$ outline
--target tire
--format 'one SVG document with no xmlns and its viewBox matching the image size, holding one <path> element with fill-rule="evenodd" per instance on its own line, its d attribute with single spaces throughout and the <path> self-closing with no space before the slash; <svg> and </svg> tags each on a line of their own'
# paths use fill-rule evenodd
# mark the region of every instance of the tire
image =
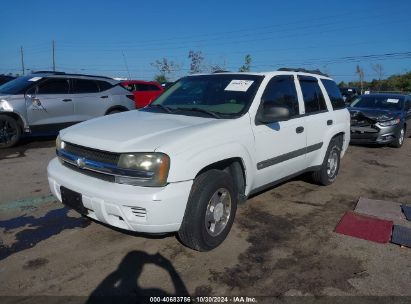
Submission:
<svg viewBox="0 0 411 304">
<path fill-rule="evenodd" d="M 178 234 L 181 241 L 186 246 L 199 251 L 208 251 L 213 249 L 220 245 L 226 238 L 232 226 L 236 212 L 238 195 L 234 191 L 235 188 L 231 177 L 228 173 L 218 170 L 212 169 L 198 176 L 194 181 L 190 194 L 182 224 Z"/>
<path fill-rule="evenodd" d="M 124 112 L 121 110 L 116 109 L 114 110 L 109 111 L 106 115 L 109 115 Z"/>
<path fill-rule="evenodd" d="M 406 131 L 404 126 L 403 125 L 399 131 L 398 130 L 398 134 L 397 138 L 389 145 L 395 148 L 400 148 L 402 147 L 406 136 L 405 135 Z"/>
<path fill-rule="evenodd" d="M 333 138 L 330 142 L 322 164 L 319 170 L 312 173 L 312 178 L 315 183 L 326 186 L 332 184 L 335 180 L 338 174 L 340 166 L 342 143 L 340 138 Z"/>
<path fill-rule="evenodd" d="M 0 148 L 8 148 L 13 146 L 17 144 L 21 137 L 21 133 L 22 131 L 17 121 L 11 117 L 10 117 L 6 115 L 0 115 Z"/>
</svg>

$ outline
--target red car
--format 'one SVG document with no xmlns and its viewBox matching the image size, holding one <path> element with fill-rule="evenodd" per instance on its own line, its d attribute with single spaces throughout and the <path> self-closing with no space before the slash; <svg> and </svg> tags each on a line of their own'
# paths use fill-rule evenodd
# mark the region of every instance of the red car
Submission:
<svg viewBox="0 0 411 304">
<path fill-rule="evenodd" d="M 123 82 L 122 80 L 121 85 L 133 93 L 135 102 L 136 108 L 140 108 L 144 107 L 149 104 L 153 100 L 165 90 L 160 84 L 156 82 L 152 82 L 137 80 L 128 80 Z"/>
</svg>

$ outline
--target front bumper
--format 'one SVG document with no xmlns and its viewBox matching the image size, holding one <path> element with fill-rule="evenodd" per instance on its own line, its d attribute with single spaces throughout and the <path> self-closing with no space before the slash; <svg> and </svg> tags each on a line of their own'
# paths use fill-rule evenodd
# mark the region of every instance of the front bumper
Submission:
<svg viewBox="0 0 411 304">
<path fill-rule="evenodd" d="M 358 144 L 388 144 L 396 140 L 400 129 L 398 124 L 393 126 L 385 127 L 361 127 L 351 126 L 351 143 Z"/>
<path fill-rule="evenodd" d="M 87 216 L 96 220 L 118 228 L 139 232 L 150 233 L 165 233 L 178 231 L 181 225 L 193 180 L 175 183 L 171 183 L 164 187 L 159 188 L 151 187 L 141 187 L 114 183 L 106 181 L 80 173 L 63 166 L 56 157 L 49 164 L 47 169 L 49 185 L 52 193 L 61 202 L 60 186 L 63 186 L 82 195 L 82 201 L 84 205 L 88 210 Z"/>
</svg>

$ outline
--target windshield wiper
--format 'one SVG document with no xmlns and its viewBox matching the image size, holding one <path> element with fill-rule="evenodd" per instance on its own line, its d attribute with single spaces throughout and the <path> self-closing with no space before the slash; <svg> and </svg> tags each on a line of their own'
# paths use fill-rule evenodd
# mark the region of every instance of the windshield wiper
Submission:
<svg viewBox="0 0 411 304">
<path fill-rule="evenodd" d="M 168 113 L 172 113 L 172 111 L 169 107 L 159 104 L 150 104 L 149 107 L 154 107 L 159 108 L 167 112 Z"/>
<path fill-rule="evenodd" d="M 214 112 L 207 110 L 199 108 L 194 108 L 194 107 L 192 108 L 175 108 L 175 110 L 184 111 L 191 111 L 204 113 L 208 114 L 208 115 L 218 119 L 222 118 L 221 117 L 221 116 L 215 112 Z"/>
</svg>

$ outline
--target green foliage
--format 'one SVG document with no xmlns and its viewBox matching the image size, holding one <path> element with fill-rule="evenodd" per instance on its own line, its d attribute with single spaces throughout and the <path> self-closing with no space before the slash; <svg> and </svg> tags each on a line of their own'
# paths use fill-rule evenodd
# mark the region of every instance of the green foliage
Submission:
<svg viewBox="0 0 411 304">
<path fill-rule="evenodd" d="M 168 76 L 166 75 L 169 75 L 178 69 L 179 67 L 177 64 L 172 61 L 167 59 L 168 58 L 162 58 L 161 60 L 157 60 L 150 64 L 154 67 L 159 71 L 159 74 L 154 77 L 155 80 L 160 83 L 169 81 L 168 80 Z"/>
<path fill-rule="evenodd" d="M 406 74 L 393 75 L 385 79 L 378 80 L 374 79 L 370 82 L 363 82 L 364 87 L 373 91 L 394 91 L 411 92 L 411 72 L 404 73 Z M 347 86 L 360 87 L 360 82 L 356 81 L 354 82 L 349 82 Z"/>
<path fill-rule="evenodd" d="M 155 76 L 154 79 L 156 81 L 159 83 L 162 83 L 169 82 L 169 81 L 166 75 L 162 74 L 159 74 Z"/>
<path fill-rule="evenodd" d="M 251 66 L 252 58 L 250 54 L 247 54 L 244 59 L 244 64 L 239 68 L 239 72 L 249 72 L 251 70 Z"/>
</svg>

